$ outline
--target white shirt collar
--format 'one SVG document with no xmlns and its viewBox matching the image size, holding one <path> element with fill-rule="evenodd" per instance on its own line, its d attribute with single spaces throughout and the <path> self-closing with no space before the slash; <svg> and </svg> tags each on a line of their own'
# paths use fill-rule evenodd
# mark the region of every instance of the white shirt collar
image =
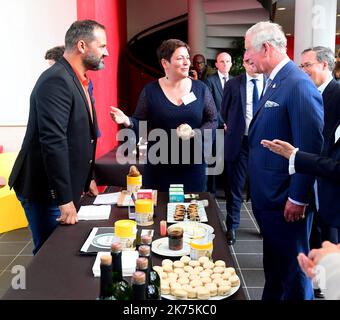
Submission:
<svg viewBox="0 0 340 320">
<path fill-rule="evenodd" d="M 218 69 L 217 72 L 221 81 L 224 81 L 223 77 L 224 78 L 225 76 L 227 82 L 229 78 L 229 74 L 225 75 L 223 75 Z"/>
<path fill-rule="evenodd" d="M 278 64 L 276 66 L 272 71 L 269 76 L 270 79 L 273 80 L 274 80 L 275 77 L 278 73 L 286 64 L 290 62 L 290 60 L 287 56 L 287 58 L 285 58 Z"/>
<path fill-rule="evenodd" d="M 251 77 L 247 72 L 246 74 L 246 80 L 247 82 L 253 80 L 251 79 L 256 79 L 260 81 L 262 80 L 263 82 L 263 74 L 259 74 L 258 77 Z"/>
<path fill-rule="evenodd" d="M 318 87 L 318 91 L 322 94 L 323 94 L 323 92 L 328 85 L 332 80 L 333 78 L 331 74 L 330 74 L 328 78 L 323 84 Z"/>
</svg>

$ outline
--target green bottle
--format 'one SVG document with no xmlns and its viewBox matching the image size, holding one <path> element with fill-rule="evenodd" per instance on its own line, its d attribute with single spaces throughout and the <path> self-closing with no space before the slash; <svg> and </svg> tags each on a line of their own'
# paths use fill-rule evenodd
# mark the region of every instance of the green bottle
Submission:
<svg viewBox="0 0 340 320">
<path fill-rule="evenodd" d="M 135 301 L 138 300 L 146 300 L 146 281 L 145 276 L 146 276 L 144 272 L 137 271 L 132 274 L 131 283 L 132 289 L 132 293 L 131 300 Z"/>
<path fill-rule="evenodd" d="M 140 271 L 145 273 L 146 279 L 146 299 L 149 300 L 160 300 L 161 297 L 160 292 L 157 287 L 153 284 L 150 284 L 150 279 L 149 277 L 150 275 L 148 267 L 148 259 L 143 257 L 137 259 L 136 264 L 136 271 Z"/>
<path fill-rule="evenodd" d="M 122 244 L 120 243 L 114 243 L 111 245 L 112 267 L 113 292 L 116 301 L 117 300 L 130 300 L 131 296 L 131 287 L 129 283 L 125 280 L 123 279 L 122 272 Z"/>
<path fill-rule="evenodd" d="M 141 257 L 145 257 L 148 259 L 149 263 L 150 283 L 150 284 L 154 284 L 158 289 L 160 293 L 161 280 L 159 274 L 154 270 L 153 269 L 152 255 L 151 250 L 151 242 L 150 240 L 150 244 L 146 243 L 142 243 L 144 244 L 139 247 L 139 256 Z M 142 238 L 142 242 L 145 242 L 145 239 Z"/>
<path fill-rule="evenodd" d="M 99 300 L 115 300 L 113 296 L 113 291 L 112 270 L 112 257 L 108 255 L 101 257 L 100 270 L 101 271 L 100 276 L 100 293 L 98 299 Z"/>
</svg>

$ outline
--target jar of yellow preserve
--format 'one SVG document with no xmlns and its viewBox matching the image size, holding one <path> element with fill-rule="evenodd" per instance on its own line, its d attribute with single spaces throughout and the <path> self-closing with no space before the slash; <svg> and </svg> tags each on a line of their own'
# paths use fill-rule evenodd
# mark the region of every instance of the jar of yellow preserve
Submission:
<svg viewBox="0 0 340 320">
<path fill-rule="evenodd" d="M 209 258 L 210 259 L 212 259 L 213 245 L 213 240 L 215 236 L 214 234 L 210 234 L 206 236 L 206 237 L 198 239 L 192 239 L 190 242 L 190 258 L 193 260 L 198 260 L 200 257 L 205 256 Z"/>
<path fill-rule="evenodd" d="M 154 222 L 153 220 L 154 208 L 152 199 L 137 199 L 135 202 L 135 210 L 136 222 L 138 226 L 149 226 L 153 224 Z"/>
<path fill-rule="evenodd" d="M 130 193 L 136 193 L 140 188 L 141 190 L 142 184 L 142 175 L 138 175 L 140 176 L 134 177 L 127 176 L 127 191 Z"/>
<path fill-rule="evenodd" d="M 137 229 L 136 222 L 132 220 L 119 220 L 114 223 L 115 232 L 115 236 L 116 240 L 122 243 L 122 246 L 123 250 L 134 250 L 135 248 L 135 244 Z"/>
</svg>

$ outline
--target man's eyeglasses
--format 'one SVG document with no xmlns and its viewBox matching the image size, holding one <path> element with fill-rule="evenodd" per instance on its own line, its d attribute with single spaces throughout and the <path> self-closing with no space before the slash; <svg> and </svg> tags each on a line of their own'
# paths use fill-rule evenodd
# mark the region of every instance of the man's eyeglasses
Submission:
<svg viewBox="0 0 340 320">
<path fill-rule="evenodd" d="M 319 63 L 320 62 L 316 62 L 312 63 L 308 62 L 304 64 L 301 64 L 299 67 L 302 69 L 308 69 L 314 65 L 315 64 Z"/>
</svg>

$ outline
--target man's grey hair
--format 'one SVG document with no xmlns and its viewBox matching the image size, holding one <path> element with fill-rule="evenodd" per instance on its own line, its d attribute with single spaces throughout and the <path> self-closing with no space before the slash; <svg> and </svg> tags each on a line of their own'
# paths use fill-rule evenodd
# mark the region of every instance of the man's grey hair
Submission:
<svg viewBox="0 0 340 320">
<path fill-rule="evenodd" d="M 252 45 L 259 51 L 263 43 L 267 42 L 273 46 L 276 50 L 282 53 L 286 53 L 287 40 L 281 26 L 275 23 L 268 21 L 263 21 L 257 23 L 247 30 L 246 36 L 252 36 Z"/>
<path fill-rule="evenodd" d="M 323 63 L 321 62 L 326 62 L 328 63 L 328 67 L 330 71 L 333 71 L 335 64 L 335 57 L 333 52 L 330 48 L 322 46 L 315 46 L 317 47 L 312 47 L 304 50 L 302 53 L 302 55 L 308 52 L 312 51 L 316 53 L 316 58 L 318 62 Z"/>
</svg>

